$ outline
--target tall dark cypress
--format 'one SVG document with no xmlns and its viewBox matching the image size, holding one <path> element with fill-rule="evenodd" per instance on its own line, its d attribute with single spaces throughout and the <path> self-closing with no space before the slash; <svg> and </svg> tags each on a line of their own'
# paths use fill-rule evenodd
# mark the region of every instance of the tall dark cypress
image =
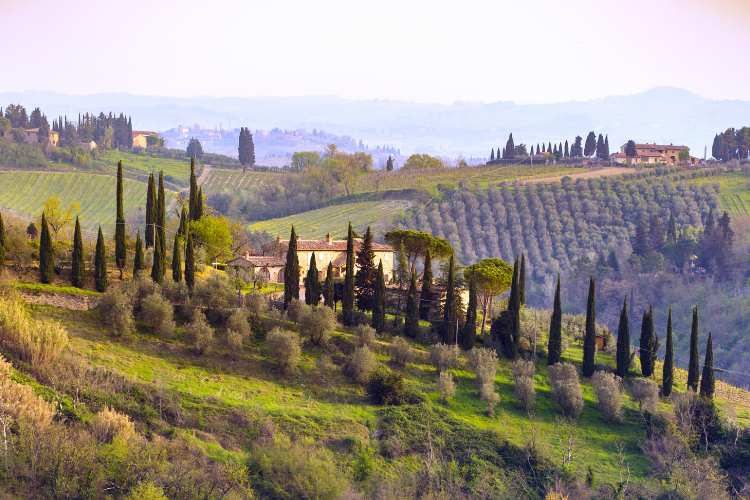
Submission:
<svg viewBox="0 0 750 500">
<path fill-rule="evenodd" d="M 709 331 L 709 335 L 707 340 L 705 356 L 701 380 L 700 383 L 700 396 L 707 399 L 713 399 L 715 388 L 715 378 L 713 364 L 712 335 Z"/>
<path fill-rule="evenodd" d="M 649 310 L 644 313 L 641 331 L 640 346 L 640 354 L 642 374 L 646 377 L 651 377 L 654 373 L 656 357 L 658 346 L 658 340 L 656 336 L 653 318 L 653 309 L 649 307 Z"/>
<path fill-rule="evenodd" d="M 432 291 L 432 279 L 433 281 L 431 255 L 431 254 L 428 248 L 425 253 L 424 263 L 424 267 L 419 307 L 419 315 L 421 320 L 429 320 L 429 316 L 433 300 Z"/>
<path fill-rule="evenodd" d="M 104 239 L 100 225 L 98 232 L 96 245 L 94 277 L 95 279 L 95 286 L 97 291 L 102 292 L 106 291 L 108 283 L 107 277 L 106 256 L 106 251 Z"/>
<path fill-rule="evenodd" d="M 418 297 L 416 275 L 416 270 L 412 266 L 410 283 L 407 295 L 405 314 L 404 335 L 411 338 L 415 338 L 418 334 L 419 324 Z"/>
<path fill-rule="evenodd" d="M 371 310 L 375 291 L 375 284 L 377 277 L 377 270 L 374 260 L 375 256 L 373 248 L 373 237 L 369 225 L 356 255 L 355 295 L 357 307 L 361 310 Z"/>
<path fill-rule="evenodd" d="M 6 251 L 6 234 L 3 219 L 0 213 L 0 268 L 4 264 Z"/>
<path fill-rule="evenodd" d="M 294 300 L 299 300 L 299 287 L 300 271 L 297 250 L 297 238 L 294 226 L 292 226 L 287 250 L 285 267 L 284 272 L 284 310 Z"/>
<path fill-rule="evenodd" d="M 371 326 L 378 332 L 385 330 L 385 316 L 386 294 L 386 288 L 382 260 L 378 264 L 375 290 L 375 294 L 373 302 Z"/>
<path fill-rule="evenodd" d="M 146 249 L 154 246 L 154 229 L 156 209 L 156 191 L 153 173 L 149 174 L 147 189 L 146 212 L 145 216 L 146 218 L 146 228 L 144 237 L 145 239 Z"/>
<path fill-rule="evenodd" d="M 116 190 L 116 210 L 115 233 L 115 262 L 118 268 L 120 276 L 122 280 L 123 270 L 126 264 L 126 254 L 125 223 L 123 200 L 123 177 L 122 162 L 118 160 Z"/>
<path fill-rule="evenodd" d="M 548 344 L 548 349 L 547 364 L 551 366 L 561 361 L 562 351 L 562 321 L 561 298 L 561 288 L 560 277 L 558 273 L 557 284 L 554 299 L 553 311 L 550 321 Z"/>
<path fill-rule="evenodd" d="M 334 284 L 333 269 L 332 262 L 329 262 L 327 269 L 324 287 L 323 288 L 323 293 L 324 305 L 329 307 L 333 309 L 335 307 L 334 298 Z"/>
<path fill-rule="evenodd" d="M 342 301 L 343 319 L 344 325 L 353 326 L 354 320 L 354 277 L 355 271 L 354 248 L 354 238 L 351 224 L 349 222 L 347 239 L 346 262 L 346 271 Z"/>
<path fill-rule="evenodd" d="M 590 279 L 588 295 L 583 352 L 583 360 L 582 373 L 584 377 L 588 377 L 592 376 L 595 370 L 596 358 L 596 315 L 595 292 L 595 282 L 592 276 Z"/>
<path fill-rule="evenodd" d="M 443 313 L 442 332 L 442 337 L 443 343 L 448 344 L 457 342 L 457 317 L 455 279 L 454 255 L 450 255 L 448 273 L 446 281 L 446 296 Z"/>
<path fill-rule="evenodd" d="M 469 296 L 466 315 L 466 320 L 460 335 L 460 344 L 462 348 L 467 351 L 472 349 L 476 340 L 477 316 L 477 306 L 478 302 L 476 281 L 474 277 L 472 277 L 469 282 Z"/>
<path fill-rule="evenodd" d="M 630 337 L 629 318 L 627 306 L 627 296 L 624 300 L 619 320 L 617 341 L 616 358 L 616 372 L 619 377 L 624 378 L 628 375 L 630 368 Z"/>
<path fill-rule="evenodd" d="M 505 339 L 505 354 L 509 359 L 513 359 L 517 356 L 520 339 L 520 317 L 521 309 L 519 280 L 520 276 L 520 261 L 517 257 L 514 262 L 513 273 L 510 294 L 508 302 L 508 310 L 510 322 L 510 339 Z"/>
<path fill-rule="evenodd" d="M 189 220 L 198 220 L 197 210 L 198 212 L 197 202 L 198 190 L 197 181 L 195 173 L 195 158 L 191 157 L 190 171 L 189 192 L 189 199 L 188 203 L 189 207 Z"/>
<path fill-rule="evenodd" d="M 195 282 L 195 264 L 194 247 L 192 237 L 192 233 L 188 230 L 185 253 L 185 267 L 184 271 L 185 281 L 188 288 L 192 293 Z"/>
<path fill-rule="evenodd" d="M 153 254 L 152 258 L 152 262 L 151 277 L 154 282 L 161 284 L 163 279 L 164 274 L 163 263 L 164 265 L 163 250 L 163 246 L 160 242 L 159 232 L 157 230 L 155 241 Z"/>
<path fill-rule="evenodd" d="M 672 394 L 674 375 L 673 344 L 672 310 L 670 306 L 668 313 L 666 339 L 666 343 L 662 377 L 662 388 L 661 392 L 663 397 L 667 397 Z"/>
<path fill-rule="evenodd" d="M 181 210 L 179 223 L 178 230 L 177 234 L 182 237 L 185 237 L 187 232 L 187 220 L 188 216 L 186 207 L 183 205 Z"/>
<path fill-rule="evenodd" d="M 82 238 L 81 229 L 78 217 L 76 217 L 74 232 L 71 269 L 71 284 L 75 287 L 82 288 L 84 284 L 84 258 Z"/>
<path fill-rule="evenodd" d="M 526 275 L 525 254 L 521 254 L 521 260 L 519 270 L 519 278 L 518 282 L 519 288 L 519 296 L 520 304 L 524 306 L 526 297 L 525 292 Z"/>
<path fill-rule="evenodd" d="M 305 278 L 305 303 L 308 305 L 312 305 L 316 306 L 319 304 L 320 300 L 321 291 L 315 255 L 314 251 L 310 258 L 308 271 Z"/>
<path fill-rule="evenodd" d="M 172 277 L 174 282 L 180 282 L 182 278 L 182 262 L 180 245 L 181 239 L 179 234 L 175 234 L 173 245 L 172 262 L 171 261 L 172 273 Z"/>
<path fill-rule="evenodd" d="M 143 244 L 140 234 L 138 231 L 135 246 L 135 251 L 133 263 L 133 276 L 136 278 L 145 267 L 143 245 Z"/>
<path fill-rule="evenodd" d="M 698 344 L 699 329 L 698 318 L 698 309 L 696 305 L 693 310 L 690 343 L 688 372 L 687 387 L 695 392 L 698 390 L 699 378 L 700 374 Z"/>
<path fill-rule="evenodd" d="M 42 214 L 39 256 L 40 262 L 40 282 L 43 283 L 48 284 L 52 282 L 54 273 L 54 249 L 45 213 Z"/>
<path fill-rule="evenodd" d="M 198 188 L 198 190 L 196 198 L 196 210 L 197 220 L 201 219 L 203 216 L 204 212 L 203 195 L 202 190 L 202 186 Z"/>
<path fill-rule="evenodd" d="M 156 223 L 158 226 L 156 229 L 157 236 L 155 243 L 160 245 L 160 255 L 162 260 L 160 268 L 162 274 L 161 279 L 157 282 L 161 282 L 166 271 L 167 256 L 166 241 L 167 243 L 166 230 L 166 203 L 163 171 L 160 171 L 159 176 L 156 218 Z"/>
</svg>

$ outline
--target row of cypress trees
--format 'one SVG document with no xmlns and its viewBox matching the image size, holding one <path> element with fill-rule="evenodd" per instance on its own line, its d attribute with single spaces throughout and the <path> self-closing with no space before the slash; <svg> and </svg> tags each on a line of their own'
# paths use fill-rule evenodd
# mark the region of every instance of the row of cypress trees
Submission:
<svg viewBox="0 0 750 500">
<path fill-rule="evenodd" d="M 161 283 L 166 272 L 167 263 L 166 248 L 166 203 L 163 172 L 159 172 L 158 189 L 153 174 L 149 175 L 147 190 L 145 246 L 154 248 L 151 276 L 154 281 Z M 199 219 L 203 213 L 202 193 L 196 182 L 194 160 L 191 160 L 189 211 L 183 206 L 178 230 L 173 242 L 171 266 L 173 281 L 181 281 L 183 275 L 182 266 L 182 243 L 184 239 L 185 255 L 184 276 L 188 287 L 192 290 L 195 280 L 195 256 L 193 240 L 188 230 L 188 215 L 193 220 Z M 123 185 L 123 170 L 121 160 L 117 167 L 115 238 L 115 262 L 122 278 L 127 261 L 126 224 L 124 214 Z M 51 283 L 55 272 L 55 253 L 46 214 L 42 213 L 39 257 L 40 261 L 39 273 L 41 283 Z M 74 231 L 70 281 L 73 286 L 83 288 L 85 280 L 85 259 L 80 221 L 77 216 Z M 105 240 L 100 226 L 98 230 L 93 271 L 96 290 L 102 292 L 106 290 L 108 283 Z M 133 271 L 135 277 L 145 270 L 144 243 L 138 231 L 136 238 Z M 4 240 L 4 228 L 0 216 L 0 239 Z M 0 252 L 4 252 L 4 242 L 0 240 Z"/>
</svg>

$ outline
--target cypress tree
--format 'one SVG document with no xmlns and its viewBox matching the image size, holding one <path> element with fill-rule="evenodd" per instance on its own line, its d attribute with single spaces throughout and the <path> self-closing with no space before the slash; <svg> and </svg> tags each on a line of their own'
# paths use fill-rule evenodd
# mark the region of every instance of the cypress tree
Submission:
<svg viewBox="0 0 750 500">
<path fill-rule="evenodd" d="M 159 242 L 159 235 L 157 231 L 153 254 L 153 260 L 152 264 L 151 277 L 154 282 L 161 284 L 164 273 L 164 271 L 162 267 L 164 260 L 162 256 L 162 246 Z"/>
<path fill-rule="evenodd" d="M 45 213 L 42 213 L 40 245 L 39 253 L 40 265 L 40 279 L 41 283 L 48 284 L 52 282 L 54 271 L 54 250 Z"/>
<path fill-rule="evenodd" d="M 385 316 L 386 294 L 386 288 L 382 260 L 378 264 L 374 299 L 373 304 L 371 326 L 378 332 L 385 330 Z"/>
<path fill-rule="evenodd" d="M 654 367 L 656 363 L 656 351 L 658 347 L 658 343 L 656 337 L 656 332 L 654 328 L 654 312 L 653 308 L 649 308 L 649 310 L 643 313 L 643 320 L 641 324 L 641 339 L 640 343 L 641 371 L 644 377 L 651 377 L 654 373 Z"/>
<path fill-rule="evenodd" d="M 189 220 L 198 220 L 197 210 L 198 211 L 197 205 L 198 189 L 197 184 L 197 180 L 195 174 L 195 157 L 191 157 L 190 171 L 189 192 L 189 197 L 188 201 L 189 209 Z"/>
<path fill-rule="evenodd" d="M 204 211 L 203 196 L 202 191 L 202 187 L 199 187 L 196 199 L 196 206 L 197 220 L 203 217 Z"/>
<path fill-rule="evenodd" d="M 567 138 L 564 143 L 564 155 L 563 153 L 564 158 L 570 158 L 569 145 Z"/>
<path fill-rule="evenodd" d="M 473 276 L 469 282 L 469 296 L 465 323 L 460 336 L 460 344 L 462 348 L 467 351 L 472 349 L 476 340 L 477 314 L 477 290 L 475 278 Z"/>
<path fill-rule="evenodd" d="M 713 363 L 712 340 L 712 335 L 709 331 L 709 335 L 707 340 L 705 357 L 700 384 L 700 396 L 707 399 L 713 399 L 715 388 L 715 381 Z"/>
<path fill-rule="evenodd" d="M 327 269 L 324 288 L 323 293 L 324 305 L 329 307 L 333 309 L 335 307 L 334 298 L 334 286 L 333 269 L 332 262 L 329 262 Z"/>
<path fill-rule="evenodd" d="M 354 276 L 355 272 L 354 249 L 354 238 L 351 224 L 349 222 L 347 238 L 346 263 L 346 270 L 343 295 L 342 299 L 343 319 L 344 326 L 353 326 L 354 320 Z"/>
<path fill-rule="evenodd" d="M 510 323 L 510 339 L 505 339 L 506 344 L 504 348 L 506 357 L 513 360 L 517 355 L 520 338 L 520 310 L 521 310 L 519 281 L 520 273 L 519 264 L 521 263 L 517 257 L 514 262 L 513 273 L 510 294 L 508 304 L 508 312 Z"/>
<path fill-rule="evenodd" d="M 156 193 L 153 173 L 150 173 L 148 180 L 146 208 L 146 226 L 145 237 L 146 249 L 154 246 L 154 228 L 156 208 Z"/>
<path fill-rule="evenodd" d="M 431 308 L 433 298 L 432 295 L 432 282 L 433 278 L 432 271 L 431 254 L 428 248 L 425 253 L 424 264 L 424 268 L 420 298 L 419 309 L 419 315 L 421 320 L 429 320 L 429 315 Z"/>
<path fill-rule="evenodd" d="M 156 229 L 157 237 L 155 243 L 161 246 L 160 250 L 160 254 L 162 261 L 160 266 L 161 274 L 161 279 L 157 280 L 160 284 L 166 271 L 167 254 L 166 245 L 166 206 L 163 171 L 160 171 L 159 176 L 157 205 L 156 216 L 156 223 L 158 226 Z"/>
<path fill-rule="evenodd" d="M 490 162 L 496 161 L 495 160 L 495 152 L 494 148 L 491 148 Z"/>
<path fill-rule="evenodd" d="M 698 340 L 699 331 L 698 320 L 698 309 L 695 305 L 693 312 L 691 330 L 690 344 L 687 387 L 695 392 L 698 390 L 699 378 L 699 363 Z"/>
<path fill-rule="evenodd" d="M 547 364 L 551 366 L 561 361 L 562 349 L 562 321 L 561 298 L 561 289 L 560 276 L 558 272 L 557 284 L 554 299 L 554 303 L 552 315 L 550 321 L 548 344 L 548 349 Z"/>
<path fill-rule="evenodd" d="M 629 317 L 627 307 L 627 296 L 624 300 L 619 320 L 617 341 L 616 358 L 616 372 L 619 377 L 624 378 L 628 375 L 630 368 L 630 338 Z"/>
<path fill-rule="evenodd" d="M 592 276 L 590 279 L 588 295 L 584 344 L 583 349 L 583 362 L 582 373 L 584 377 L 588 377 L 592 376 L 595 370 L 596 356 L 596 332 L 595 327 L 596 323 L 595 286 L 595 282 Z"/>
<path fill-rule="evenodd" d="M 96 247 L 94 272 L 95 276 L 95 286 L 97 291 L 102 292 L 106 291 L 107 285 L 106 251 L 105 246 L 104 239 L 100 225 L 98 232 Z"/>
<path fill-rule="evenodd" d="M 377 276 L 377 269 L 374 263 L 375 255 L 373 249 L 373 238 L 369 225 L 358 252 L 356 254 L 355 294 L 357 307 L 361 310 L 371 310 L 375 292 L 375 287 Z"/>
<path fill-rule="evenodd" d="M 80 225 L 78 217 L 76 217 L 72 255 L 71 274 L 71 284 L 75 287 L 82 288 L 84 283 L 84 259 L 82 237 Z"/>
<path fill-rule="evenodd" d="M 190 291 L 192 292 L 195 282 L 195 264 L 194 249 L 192 237 L 192 233 L 188 231 L 186 244 L 185 257 L 185 267 L 184 271 L 185 281 Z"/>
<path fill-rule="evenodd" d="M 662 389 L 662 396 L 667 397 L 671 395 L 673 387 L 674 374 L 673 373 L 673 355 L 674 357 L 673 348 L 672 310 L 670 306 L 668 313 L 666 341 L 665 354 L 663 366 Z"/>
<path fill-rule="evenodd" d="M 123 202 L 123 179 L 122 162 L 118 160 L 116 190 L 116 211 L 115 234 L 115 261 L 120 274 L 120 280 L 123 276 L 123 270 L 126 264 L 125 220 Z"/>
<path fill-rule="evenodd" d="M 187 209 L 183 204 L 181 211 L 179 223 L 178 230 L 177 234 L 182 237 L 186 236 L 187 228 Z"/>
<path fill-rule="evenodd" d="M 418 298 L 417 293 L 416 270 L 412 266 L 411 273 L 411 277 L 407 297 L 405 313 L 404 335 L 411 338 L 415 338 L 418 335 L 419 323 Z"/>
<path fill-rule="evenodd" d="M 173 245 L 173 250 L 171 266 L 172 268 L 172 277 L 174 282 L 180 282 L 182 278 L 182 268 L 180 245 L 181 240 L 179 234 L 175 234 Z"/>
<path fill-rule="evenodd" d="M 3 219 L 0 213 L 0 267 L 4 264 L 5 259 L 6 247 L 6 234 Z"/>
<path fill-rule="evenodd" d="M 519 270 L 519 281 L 518 279 L 520 305 L 524 305 L 526 296 L 525 293 L 526 273 L 525 254 L 521 254 L 521 260 Z"/>
<path fill-rule="evenodd" d="M 300 271 L 297 250 L 297 238 L 294 226 L 292 226 L 287 250 L 285 267 L 284 272 L 284 309 L 287 309 L 288 305 L 294 300 L 299 300 L 299 277 Z"/>
<path fill-rule="evenodd" d="M 133 264 L 133 276 L 137 277 L 144 268 L 145 267 L 144 258 L 143 247 L 143 243 L 140 236 L 140 232 L 138 231 L 135 246 L 135 252 Z"/>
<path fill-rule="evenodd" d="M 443 313 L 442 337 L 443 343 L 448 344 L 453 343 L 457 341 L 457 321 L 456 300 L 455 279 L 454 256 L 450 255 L 448 273 L 446 281 L 446 296 Z"/>
<path fill-rule="evenodd" d="M 308 271 L 305 280 L 305 303 L 308 305 L 312 305 L 316 306 L 319 304 L 321 292 L 315 254 L 313 251 L 310 259 Z"/>
</svg>

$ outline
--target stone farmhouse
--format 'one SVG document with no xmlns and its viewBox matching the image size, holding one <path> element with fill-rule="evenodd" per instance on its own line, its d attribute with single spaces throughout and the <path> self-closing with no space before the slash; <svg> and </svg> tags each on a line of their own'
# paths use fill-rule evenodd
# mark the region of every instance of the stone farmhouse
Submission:
<svg viewBox="0 0 750 500">
<path fill-rule="evenodd" d="M 619 152 L 612 154 L 611 158 L 613 162 L 624 165 L 675 165 L 683 163 L 695 164 L 699 160 L 689 155 L 689 148 L 686 146 L 651 144 L 635 144 L 636 156 L 628 156 L 625 152 L 626 148 L 626 144 L 622 145 Z"/>
</svg>

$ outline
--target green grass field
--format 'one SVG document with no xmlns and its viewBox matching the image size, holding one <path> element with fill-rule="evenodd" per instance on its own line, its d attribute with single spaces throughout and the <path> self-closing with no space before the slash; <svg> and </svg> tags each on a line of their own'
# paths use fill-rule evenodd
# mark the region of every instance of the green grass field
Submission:
<svg viewBox="0 0 750 500">
<path fill-rule="evenodd" d="M 336 237 L 345 237 L 347 226 L 350 221 L 355 231 L 362 232 L 369 226 L 377 233 L 390 229 L 391 223 L 395 217 L 411 206 L 411 202 L 404 200 L 381 200 L 338 204 L 285 217 L 261 221 L 249 224 L 252 231 L 265 231 L 274 236 L 288 237 L 292 224 L 302 238 L 322 238 L 328 233 Z"/>
<path fill-rule="evenodd" d="M 290 378 L 278 375 L 266 353 L 263 340 L 246 340 L 244 351 L 230 354 L 219 334 L 217 347 L 211 355 L 195 356 L 187 351 L 188 338 L 179 330 L 173 338 L 163 340 L 146 333 L 139 333 L 127 339 L 116 339 L 109 336 L 93 311 L 71 317 L 67 311 L 47 306 L 32 306 L 36 317 L 60 320 L 72 336 L 71 349 L 93 366 L 110 370 L 146 387 L 177 394 L 185 411 L 198 416 L 199 431 L 184 423 L 177 432 L 193 436 L 217 457 L 242 462 L 247 458 L 245 449 L 226 447 L 210 435 L 209 421 L 236 411 L 267 415 L 289 434 L 323 443 L 332 443 L 354 436 L 367 442 L 378 421 L 380 408 L 368 402 L 364 389 L 339 372 L 321 381 L 315 363 L 323 351 L 306 344 L 298 373 Z M 646 435 L 637 404 L 626 396 L 623 422 L 614 425 L 605 421 L 597 408 L 593 389 L 588 382 L 583 383 L 584 411 L 576 423 L 561 418 L 556 403 L 552 400 L 544 359 L 538 363 L 535 384 L 537 394 L 535 411 L 530 415 L 520 409 L 514 395 L 511 368 L 507 361 L 500 362 L 495 386 L 502 399 L 494 417 L 487 416 L 485 404 L 480 400 L 473 375 L 462 358 L 461 366 L 453 370 L 457 385 L 456 395 L 447 403 L 440 402 L 436 384 L 436 370 L 424 361 L 428 357 L 424 347 L 414 344 L 418 360 L 401 370 L 408 386 L 473 429 L 494 431 L 503 439 L 522 447 L 532 443 L 558 467 L 571 437 L 574 443 L 571 471 L 583 477 L 590 467 L 598 483 L 617 484 L 624 466 L 629 469 L 633 483 L 650 482 L 650 466 L 639 447 Z M 398 470 L 407 459 L 387 459 L 375 453 L 376 468 Z M 567 361 L 580 363 L 581 346 L 572 342 L 563 356 Z M 335 343 L 354 343 L 353 334 L 343 329 L 334 333 Z M 387 362 L 388 339 L 380 339 L 376 347 L 379 361 Z M 612 356 L 599 353 L 598 363 L 613 365 Z M 744 422 L 749 416 L 746 405 L 738 409 Z M 677 385 L 684 387 L 684 374 L 678 371 Z M 339 451 L 341 461 L 351 460 L 351 455 Z M 662 402 L 659 409 L 669 412 L 669 405 Z M 275 319 L 290 328 L 290 323 Z"/>
<path fill-rule="evenodd" d="M 114 225 L 116 180 L 114 176 L 79 172 L 62 173 L 58 172 L 0 172 L 0 207 L 11 211 L 20 217 L 39 217 L 46 199 L 53 196 L 60 198 L 63 209 L 67 208 L 72 202 L 79 202 L 81 211 L 80 216 L 82 226 L 90 230 L 99 226 L 108 227 Z M 124 195 L 126 216 L 136 213 L 145 206 L 146 192 L 146 183 L 124 179 Z"/>
<path fill-rule="evenodd" d="M 129 170 L 146 173 L 163 171 L 165 176 L 176 182 L 185 184 L 189 181 L 190 167 L 189 162 L 182 160 L 154 157 L 143 154 L 138 154 L 114 150 L 108 150 L 103 152 L 99 153 L 98 162 L 110 167 L 113 175 L 115 174 L 117 162 L 121 160 L 126 171 Z"/>
<path fill-rule="evenodd" d="M 719 185 L 719 201 L 721 209 L 726 210 L 733 216 L 745 217 L 750 216 L 750 176 L 737 172 L 688 180 L 689 184 L 698 185 Z"/>
</svg>

